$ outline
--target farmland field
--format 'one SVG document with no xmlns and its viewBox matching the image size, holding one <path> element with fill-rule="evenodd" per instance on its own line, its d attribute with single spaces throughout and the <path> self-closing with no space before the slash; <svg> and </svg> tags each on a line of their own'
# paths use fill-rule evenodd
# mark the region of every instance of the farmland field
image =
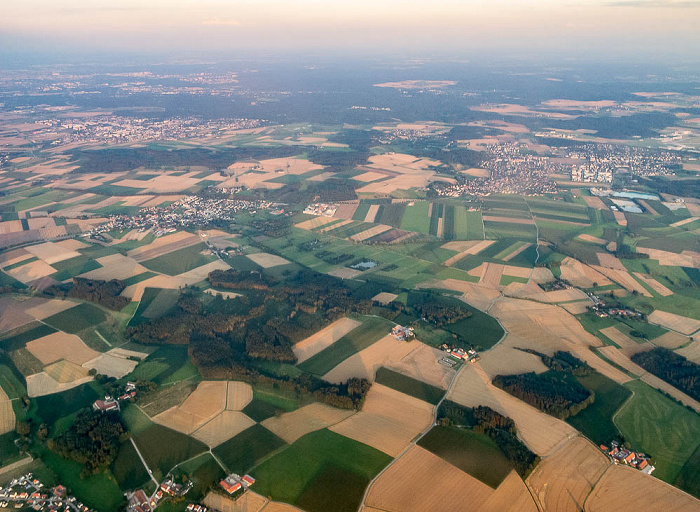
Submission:
<svg viewBox="0 0 700 512">
<path fill-rule="evenodd" d="M 160 476 L 165 476 L 173 466 L 198 454 L 208 450 L 207 446 L 199 441 L 180 433 L 157 424 L 152 425 L 133 436 L 138 447 L 151 469 Z"/>
<path fill-rule="evenodd" d="M 437 425 L 433 427 L 417 444 L 426 449 L 486 484 L 495 489 L 508 475 L 513 468 L 511 464 L 492 439 L 488 435 L 475 433 L 470 430 Z"/>
<path fill-rule="evenodd" d="M 74 334 L 82 330 L 104 322 L 107 318 L 107 314 L 96 306 L 86 303 L 82 303 L 74 307 L 56 314 L 45 319 L 44 322 L 59 330 L 69 333 Z"/>
<path fill-rule="evenodd" d="M 324 512 L 328 510 L 328 493 L 322 493 L 318 491 L 328 489 L 331 482 L 335 482 L 334 493 L 335 497 L 334 510 L 343 511 L 353 511 L 357 509 L 366 485 L 383 467 L 391 461 L 391 457 L 367 446 L 326 430 L 321 430 L 306 435 L 292 445 L 255 468 L 251 473 L 257 479 L 256 491 L 273 499 L 301 506 L 311 512 Z"/>
<path fill-rule="evenodd" d="M 437 404 L 444 395 L 444 390 L 421 381 L 394 371 L 387 368 L 381 367 L 376 372 L 375 382 L 386 386 L 419 399 L 434 405 Z"/>
<path fill-rule="evenodd" d="M 656 469 L 655 476 L 667 482 L 674 482 L 686 462 L 700 445 L 700 416 L 671 400 L 650 386 L 640 381 L 632 381 L 624 385 L 635 394 L 625 404 L 614 418 L 615 423 L 627 440 L 631 442 L 633 447 L 650 454 L 654 457 Z"/>
<path fill-rule="evenodd" d="M 203 254 L 203 252 L 208 251 L 207 247 L 203 242 L 179 249 L 146 261 L 141 262 L 141 265 L 152 271 L 172 276 L 181 274 L 217 260 L 217 256 L 210 254 Z"/>
<path fill-rule="evenodd" d="M 138 455 L 131 442 L 127 440 L 121 446 L 116 458 L 113 463 L 111 470 L 121 489 L 128 490 L 133 490 L 140 487 L 150 480 L 149 476 Z"/>
<path fill-rule="evenodd" d="M 393 324 L 387 320 L 379 317 L 363 317 L 361 325 L 357 327 L 330 346 L 320 352 L 299 365 L 299 368 L 307 372 L 318 375 L 324 375 L 350 356 L 368 347 L 391 331 Z"/>
<path fill-rule="evenodd" d="M 220 445 L 213 449 L 214 453 L 230 471 L 241 473 L 247 472 L 267 456 L 271 453 L 283 447 L 286 443 L 280 438 L 262 426 L 263 425 L 256 424 L 247 429 Z"/>
</svg>

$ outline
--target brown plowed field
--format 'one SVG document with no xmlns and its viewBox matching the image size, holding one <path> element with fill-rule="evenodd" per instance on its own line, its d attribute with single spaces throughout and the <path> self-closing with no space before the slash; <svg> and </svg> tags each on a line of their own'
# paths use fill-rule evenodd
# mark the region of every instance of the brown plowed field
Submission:
<svg viewBox="0 0 700 512">
<path fill-rule="evenodd" d="M 331 426 L 345 419 L 354 414 L 354 411 L 338 409 L 330 406 L 318 403 L 314 403 L 291 412 L 284 413 L 278 417 L 269 418 L 261 422 L 262 425 L 286 441 L 291 444 L 305 434 Z"/>
</svg>

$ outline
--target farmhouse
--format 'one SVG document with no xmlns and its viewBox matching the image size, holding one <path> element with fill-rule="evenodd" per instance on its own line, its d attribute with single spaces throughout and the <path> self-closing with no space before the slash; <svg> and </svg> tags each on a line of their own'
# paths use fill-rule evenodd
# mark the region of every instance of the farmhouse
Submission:
<svg viewBox="0 0 700 512">
<path fill-rule="evenodd" d="M 649 458 L 644 453 L 631 451 L 623 447 L 620 447 L 618 441 L 613 441 L 611 444 L 611 448 L 609 449 L 604 445 L 600 445 L 600 449 L 605 453 L 611 457 L 612 461 L 616 464 L 625 464 L 635 468 L 647 474 L 651 474 L 655 469 L 655 467 L 649 463 Z"/>
<path fill-rule="evenodd" d="M 93 404 L 93 410 L 103 412 L 116 411 L 120 411 L 120 406 L 117 400 L 107 396 L 104 400 L 96 400 Z"/>
<path fill-rule="evenodd" d="M 233 494 L 243 488 L 240 482 L 234 482 L 232 483 L 228 478 L 226 479 L 221 481 L 220 484 L 223 489 L 228 493 L 232 495 Z"/>
<path fill-rule="evenodd" d="M 410 327 L 404 327 L 399 325 L 395 325 L 392 329 L 391 333 L 397 341 L 406 341 L 414 338 L 414 329 Z"/>
</svg>

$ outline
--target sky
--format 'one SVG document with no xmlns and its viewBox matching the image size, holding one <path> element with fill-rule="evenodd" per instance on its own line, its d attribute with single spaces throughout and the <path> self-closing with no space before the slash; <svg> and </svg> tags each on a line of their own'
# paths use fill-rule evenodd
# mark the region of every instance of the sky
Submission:
<svg viewBox="0 0 700 512">
<path fill-rule="evenodd" d="M 185 52 L 220 53 L 235 56 L 257 51 L 378 52 L 428 55 L 432 53 L 449 54 L 510 53 L 514 55 L 551 54 L 616 58 L 700 60 L 700 0 L 285 0 L 6 0 L 0 20 L 0 52 L 109 52 L 178 54 Z"/>
</svg>

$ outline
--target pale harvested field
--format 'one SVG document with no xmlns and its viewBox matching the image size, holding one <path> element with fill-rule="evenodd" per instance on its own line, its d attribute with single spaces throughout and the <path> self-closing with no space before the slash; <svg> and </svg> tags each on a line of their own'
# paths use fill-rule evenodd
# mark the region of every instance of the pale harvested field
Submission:
<svg viewBox="0 0 700 512">
<path fill-rule="evenodd" d="M 456 372 L 454 369 L 439 363 L 439 360 L 445 357 L 445 353 L 422 343 L 419 346 L 399 361 L 388 363 L 387 367 L 403 374 L 443 389 L 447 389 Z"/>
<path fill-rule="evenodd" d="M 394 512 L 462 512 L 466 510 L 479 510 L 494 493 L 494 490 L 428 451 L 418 446 L 413 446 L 410 450 L 380 476 L 371 487 L 367 496 L 366 504 L 379 510 Z"/>
<path fill-rule="evenodd" d="M 138 363 L 138 362 L 114 355 L 109 352 L 99 355 L 94 359 L 84 363 L 82 367 L 88 370 L 93 368 L 96 369 L 98 374 L 105 375 L 116 378 L 120 378 L 132 372 Z"/>
<path fill-rule="evenodd" d="M 249 259 L 260 266 L 264 268 L 270 268 L 283 265 L 290 263 L 289 261 L 279 256 L 271 254 L 265 253 L 257 253 L 255 254 L 248 254 L 247 257 Z"/>
<path fill-rule="evenodd" d="M 366 183 L 368 183 L 382 179 L 387 177 L 386 174 L 375 172 L 369 171 L 352 178 L 354 180 L 360 181 Z"/>
<path fill-rule="evenodd" d="M 499 290 L 483 287 L 477 284 L 455 279 L 447 279 L 445 280 L 431 280 L 419 284 L 416 288 L 442 288 L 462 292 L 461 299 L 484 312 L 491 304 L 494 300 L 500 296 Z"/>
<path fill-rule="evenodd" d="M 535 282 L 531 282 L 524 286 L 519 283 L 511 283 L 510 287 L 520 285 L 520 288 L 510 288 L 508 295 L 521 298 L 526 298 L 540 302 L 551 303 L 567 302 L 581 300 L 585 300 L 589 303 L 593 303 L 583 291 L 576 288 L 569 288 L 561 290 L 544 291 Z"/>
<path fill-rule="evenodd" d="M 659 310 L 655 310 L 648 316 L 648 320 L 661 326 L 688 336 L 696 332 L 700 329 L 700 321 L 690 318 Z"/>
<path fill-rule="evenodd" d="M 577 435 L 577 431 L 566 423 L 536 409 L 492 385 L 491 380 L 481 367 L 479 363 L 468 365 L 460 372 L 448 398 L 467 407 L 474 407 L 480 405 L 485 405 L 504 415 L 511 417 L 515 421 L 518 431 L 518 435 L 531 450 L 541 456 L 550 454 L 569 439 Z"/>
<path fill-rule="evenodd" d="M 153 417 L 153 421 L 172 429 L 186 434 L 190 434 L 209 421 L 225 409 L 227 396 L 227 381 L 202 381 L 192 393 L 185 399 L 183 403 Z"/>
<path fill-rule="evenodd" d="M 386 305 L 390 303 L 396 299 L 398 295 L 387 292 L 381 292 L 371 298 L 372 300 L 380 303 Z"/>
<path fill-rule="evenodd" d="M 262 510 L 261 512 L 298 512 L 301 510 L 297 508 L 282 502 L 276 502 L 270 501 Z"/>
<path fill-rule="evenodd" d="M 696 364 L 700 364 L 700 340 L 695 340 L 689 345 L 681 349 L 676 350 L 676 354 L 677 353 L 696 363 Z"/>
<path fill-rule="evenodd" d="M 297 364 L 303 362 L 334 343 L 354 329 L 362 323 L 344 316 L 311 336 L 295 344 L 293 350 L 297 358 Z"/>
<path fill-rule="evenodd" d="M 486 262 L 488 263 L 484 263 L 484 269 L 479 280 L 479 284 L 491 288 L 497 288 L 500 286 L 500 282 L 504 269 L 504 265 L 491 263 Z"/>
<path fill-rule="evenodd" d="M 375 383 L 368 393 L 361 411 L 345 420 L 330 427 L 330 430 L 373 447 L 383 452 L 395 457 L 405 449 L 414 438 L 432 424 L 434 407 L 428 403 L 382 385 Z"/>
<path fill-rule="evenodd" d="M 652 259 L 658 260 L 660 265 L 671 266 L 700 267 L 700 254 L 693 251 L 682 251 L 680 254 L 656 249 L 652 249 L 641 247 L 637 247 L 636 250 L 639 253 L 648 254 L 651 260 Z"/>
<path fill-rule="evenodd" d="M 317 230 L 317 232 L 321 233 L 325 233 L 334 229 L 345 226 L 354 222 L 352 219 L 345 219 L 340 222 L 336 223 L 331 226 L 323 227 Z"/>
<path fill-rule="evenodd" d="M 503 261 L 508 262 L 516 256 L 520 254 L 533 245 L 531 244 L 533 243 L 525 243 L 520 247 L 515 250 L 506 256 L 502 258 Z"/>
<path fill-rule="evenodd" d="M 459 253 L 453 256 L 444 262 L 443 265 L 450 266 L 468 255 L 475 255 L 496 242 L 492 240 L 484 240 L 482 241 L 452 242 L 450 242 L 442 246 L 442 248 L 460 251 Z"/>
<path fill-rule="evenodd" d="M 175 250 L 190 246 L 200 242 L 201 240 L 199 236 L 184 231 L 180 231 L 157 238 L 151 244 L 133 249 L 127 252 L 127 256 L 134 259 L 139 262 L 154 258 L 166 254 Z"/>
<path fill-rule="evenodd" d="M 627 226 L 627 220 L 623 212 L 619 211 L 613 211 L 613 213 L 615 220 L 620 226 L 625 227 Z"/>
<path fill-rule="evenodd" d="M 487 178 L 490 176 L 490 172 L 486 169 L 480 168 L 470 168 L 462 171 L 460 171 L 464 174 L 466 174 L 470 176 L 482 178 Z"/>
<path fill-rule="evenodd" d="M 54 243 L 59 246 L 63 249 L 71 251 L 76 251 L 84 248 L 89 247 L 89 244 L 83 242 L 76 239 L 69 239 L 60 241 Z"/>
<path fill-rule="evenodd" d="M 673 331 L 670 331 L 658 337 L 651 340 L 654 345 L 666 348 L 672 350 L 682 346 L 690 342 L 690 338 L 682 335 Z"/>
<path fill-rule="evenodd" d="M 15 300 L 11 297 L 8 296 L 4 297 L 0 297 L 0 332 L 3 332 L 11 330 L 31 322 L 31 321 L 35 319 L 26 313 L 21 302 Z"/>
<path fill-rule="evenodd" d="M 634 272 L 634 275 L 653 290 L 660 295 L 664 297 L 668 296 L 673 295 L 673 291 L 668 288 L 654 278 L 640 272 Z"/>
<path fill-rule="evenodd" d="M 369 208 L 364 220 L 364 222 L 374 222 L 380 206 L 379 204 L 374 204 L 369 207 Z"/>
<path fill-rule="evenodd" d="M 57 270 L 42 260 L 35 260 L 35 261 L 4 271 L 17 280 L 26 284 L 32 281 L 54 274 Z"/>
<path fill-rule="evenodd" d="M 502 270 L 503 275 L 524 278 L 528 279 L 532 272 L 532 268 L 504 265 Z"/>
<path fill-rule="evenodd" d="M 551 282 L 555 280 L 554 276 L 551 271 L 551 270 L 545 267 L 535 267 L 532 271 L 532 275 L 531 280 L 536 283 L 541 284 Z"/>
<path fill-rule="evenodd" d="M 37 374 L 26 376 L 28 397 L 33 397 L 42 396 L 60 392 L 76 387 L 84 383 L 91 381 L 93 377 L 88 377 L 69 383 L 60 383 L 50 376 L 45 371 Z"/>
<path fill-rule="evenodd" d="M 532 219 L 521 218 L 511 217 L 507 217 L 488 215 L 482 215 L 483 222 L 484 221 L 499 222 L 503 223 L 516 224 L 525 224 L 534 225 L 535 221 Z"/>
<path fill-rule="evenodd" d="M 260 512 L 264 506 L 266 511 L 273 512 L 269 507 L 267 499 L 253 492 L 249 491 L 235 500 L 229 497 L 213 492 L 209 492 L 201 502 L 210 509 L 220 512 L 242 512 L 244 509 L 247 512 Z M 284 505 L 284 507 L 278 509 L 278 512 L 297 512 L 299 510 L 289 505 Z"/>
<path fill-rule="evenodd" d="M 607 240 L 602 239 L 588 234 L 581 234 L 577 237 L 584 241 L 585 241 L 601 245 L 605 245 L 607 244 Z"/>
<path fill-rule="evenodd" d="M 554 454 L 542 461 L 528 478 L 527 483 L 532 490 L 534 495 L 545 510 L 561 512 L 578 512 L 582 510 L 584 502 L 594 485 L 607 469 L 610 463 L 606 456 L 596 447 L 583 437 L 576 437 L 568 442 Z"/>
<path fill-rule="evenodd" d="M 338 208 L 334 216 L 335 218 L 348 219 L 352 219 L 353 216 L 359 205 L 359 201 L 355 202 L 342 203 L 338 205 Z"/>
<path fill-rule="evenodd" d="M 355 413 L 354 411 L 338 409 L 321 403 L 313 403 L 294 411 L 285 413 L 278 417 L 272 417 L 260 422 L 263 426 L 280 437 L 287 442 L 291 444 L 305 434 L 328 427 L 344 420 Z"/>
<path fill-rule="evenodd" d="M 336 277 L 343 279 L 351 279 L 358 276 L 362 274 L 362 271 L 345 267 L 337 267 L 327 272 L 327 274 Z"/>
<path fill-rule="evenodd" d="M 614 269 L 626 272 L 626 269 L 620 260 L 616 257 L 611 254 L 598 252 L 596 255 L 600 264 L 600 266 L 611 269 Z"/>
<path fill-rule="evenodd" d="M 577 260 L 567 256 L 562 262 L 560 267 L 561 273 L 561 277 L 575 286 L 583 288 L 588 288 L 593 287 L 593 283 L 597 283 L 598 286 L 606 286 L 613 283 L 606 276 Z"/>
<path fill-rule="evenodd" d="M 594 208 L 600 210 L 606 210 L 609 208 L 605 204 L 599 197 L 595 196 L 583 196 L 584 200 L 589 207 Z"/>
<path fill-rule="evenodd" d="M 115 279 L 124 280 L 128 278 L 148 271 L 148 270 L 131 258 L 120 254 L 115 254 L 96 259 L 103 267 L 81 274 L 81 277 L 100 280 L 108 280 Z"/>
<path fill-rule="evenodd" d="M 620 331 L 616 327 L 612 326 L 607 328 L 599 330 L 600 332 L 611 340 L 621 348 L 623 349 L 633 347 L 637 345 L 635 341 Z"/>
<path fill-rule="evenodd" d="M 16 425 L 15 416 L 13 409 L 12 404 L 4 390 L 0 387 L 0 435 L 14 430 Z"/>
<path fill-rule="evenodd" d="M 206 290 L 204 290 L 204 293 L 206 293 L 215 297 L 220 296 L 225 299 L 229 299 L 239 297 L 242 295 L 234 292 L 222 291 L 215 290 L 210 288 Z"/>
<path fill-rule="evenodd" d="M 0 267 L 12 265 L 33 257 L 32 254 L 23 249 L 16 249 L 0 254 Z"/>
<path fill-rule="evenodd" d="M 55 222 L 53 218 L 49 217 L 41 217 L 37 218 L 31 218 L 27 220 L 28 227 L 30 230 L 46 228 L 55 227 Z"/>
<path fill-rule="evenodd" d="M 691 223 L 699 219 L 700 219 L 700 217 L 690 217 L 670 224 L 671 227 L 679 227 L 689 223 Z"/>
<path fill-rule="evenodd" d="M 309 230 L 323 226 L 337 220 L 336 218 L 332 217 L 319 216 L 302 222 L 295 225 L 295 227 L 302 229 Z"/>
<path fill-rule="evenodd" d="M 247 383 L 238 381 L 229 381 L 227 384 L 227 389 L 226 410 L 233 411 L 240 411 L 248 405 L 253 400 L 253 393 L 251 385 Z"/>
<path fill-rule="evenodd" d="M 193 433 L 192 436 L 208 445 L 210 447 L 215 447 L 241 432 L 254 425 L 256 422 L 243 413 L 238 411 L 225 410 Z"/>
<path fill-rule="evenodd" d="M 378 224 L 364 231 L 351 236 L 350 240 L 361 242 L 375 236 L 390 230 L 395 229 L 390 226 Z"/>
<path fill-rule="evenodd" d="M 88 377 L 88 370 L 69 361 L 61 360 L 45 367 L 44 372 L 59 383 L 70 383 Z"/>
<path fill-rule="evenodd" d="M 77 305 L 77 303 L 66 300 L 45 299 L 37 298 L 36 297 L 24 304 L 25 312 L 38 320 L 42 320 L 48 317 L 71 308 Z"/>
<path fill-rule="evenodd" d="M 640 294 L 646 297 L 652 297 L 651 293 L 628 272 L 629 271 L 608 268 L 600 266 L 593 265 L 592 268 L 619 284 L 629 291 L 631 292 L 636 291 Z"/>
<path fill-rule="evenodd" d="M 633 468 L 621 465 L 612 465 L 596 485 L 586 502 L 586 511 L 591 512 L 638 512 L 642 510 L 661 510 L 677 512 L 697 512 L 700 508 L 700 502 L 696 499 L 658 479 L 643 473 Z M 624 489 L 624 495 L 619 494 Z"/>
<path fill-rule="evenodd" d="M 389 334 L 373 344 L 348 358 L 339 364 L 329 372 L 322 377 L 325 381 L 336 383 L 346 382 L 350 377 L 366 378 L 373 381 L 378 368 L 400 360 L 419 346 L 419 342 L 415 340 L 410 342 L 398 341 Z"/>
<path fill-rule="evenodd" d="M 50 242 L 46 242 L 41 244 L 29 246 L 24 249 L 33 254 L 50 265 L 50 264 L 62 261 L 79 256 L 81 255 L 77 251 L 68 249 L 56 243 Z"/>
<path fill-rule="evenodd" d="M 588 349 L 592 346 L 597 347 L 602 345 L 601 340 L 584 330 L 580 323 L 568 312 L 557 306 L 509 298 L 504 298 L 494 304 L 490 311 L 491 315 L 499 319 L 507 331 L 516 335 L 520 338 L 523 348 L 530 348 L 550 354 L 557 350 L 567 350 L 580 359 L 585 361 L 599 372 L 620 383 L 626 382 L 630 380 L 628 376 L 599 358 Z"/>
<path fill-rule="evenodd" d="M 520 339 L 515 335 L 509 333 L 503 341 L 491 349 L 480 354 L 480 363 L 481 367 L 492 380 L 497 375 L 509 375 L 526 373 L 531 372 L 542 373 L 548 370 L 539 357 L 516 348 L 528 345 L 525 343 L 520 344 Z"/>
<path fill-rule="evenodd" d="M 479 512 L 538 512 L 538 509 L 527 487 L 520 477 L 515 471 L 511 471 L 504 481 L 500 484 L 496 490 L 479 510 Z"/>
<path fill-rule="evenodd" d="M 588 311 L 588 307 L 593 303 L 588 300 L 584 301 L 576 302 L 564 304 L 560 305 L 570 313 L 574 315 L 585 313 Z"/>
<path fill-rule="evenodd" d="M 171 174 L 169 175 L 161 175 L 147 180 L 125 179 L 114 183 L 115 185 L 140 189 L 142 193 L 177 193 L 194 186 L 202 180 L 192 178 L 185 175 L 177 176 Z"/>
<path fill-rule="evenodd" d="M 176 276 L 159 275 L 127 287 L 120 295 L 130 298 L 134 301 L 140 300 L 146 287 L 170 289 L 176 289 L 197 283 L 207 278 L 208 274 L 214 270 L 220 269 L 225 270 L 231 267 L 223 261 L 217 260 Z"/>
<path fill-rule="evenodd" d="M 14 220 L 10 221 L 6 221 L 0 222 L 0 234 L 7 234 L 12 233 L 24 231 L 23 230 L 22 224 L 20 220 Z"/>
<path fill-rule="evenodd" d="M 27 343 L 26 348 L 45 365 L 64 359 L 80 365 L 95 358 L 101 354 L 91 349 L 77 336 L 59 331 Z"/>
</svg>

